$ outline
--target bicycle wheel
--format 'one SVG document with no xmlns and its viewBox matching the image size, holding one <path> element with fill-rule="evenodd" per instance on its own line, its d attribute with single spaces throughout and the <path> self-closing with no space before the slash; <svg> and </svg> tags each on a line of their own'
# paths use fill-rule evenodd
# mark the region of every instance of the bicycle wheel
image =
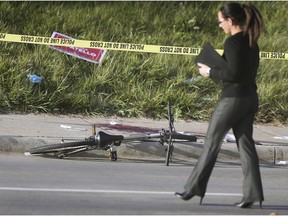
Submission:
<svg viewBox="0 0 288 216">
<path fill-rule="evenodd" d="M 91 146 L 95 145 L 95 141 L 93 140 L 84 140 L 86 141 L 81 141 L 64 143 L 47 145 L 35 147 L 31 148 L 29 152 L 31 153 L 29 154 L 38 154 L 53 153 L 57 152 L 66 151 L 82 146 Z"/>
</svg>

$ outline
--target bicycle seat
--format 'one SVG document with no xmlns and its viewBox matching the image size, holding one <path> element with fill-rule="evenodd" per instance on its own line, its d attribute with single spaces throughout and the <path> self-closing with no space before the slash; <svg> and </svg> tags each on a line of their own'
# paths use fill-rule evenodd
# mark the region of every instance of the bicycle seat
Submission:
<svg viewBox="0 0 288 216">
<path fill-rule="evenodd" d="M 99 131 L 96 136 L 96 141 L 98 145 L 98 147 L 100 147 L 102 148 L 113 143 L 116 146 L 120 146 L 121 144 L 121 142 L 124 138 L 124 136 L 120 135 L 116 135 L 105 133 L 107 132 Z"/>
</svg>

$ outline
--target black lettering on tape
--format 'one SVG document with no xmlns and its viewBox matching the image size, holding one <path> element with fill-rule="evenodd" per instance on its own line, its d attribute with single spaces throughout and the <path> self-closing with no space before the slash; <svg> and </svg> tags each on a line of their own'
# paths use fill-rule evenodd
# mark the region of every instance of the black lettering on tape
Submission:
<svg viewBox="0 0 288 216">
<path fill-rule="evenodd" d="M 0 39 L 5 39 L 6 35 L 6 34 L 1 33 L 0 35 Z"/>
<path fill-rule="evenodd" d="M 112 48 L 112 43 L 108 42 L 105 42 L 104 44 L 104 48 Z"/>
<path fill-rule="evenodd" d="M 74 45 L 74 40 L 68 39 L 61 39 L 60 42 L 60 44 L 69 45 Z"/>
<path fill-rule="evenodd" d="M 21 39 L 19 39 L 23 42 L 34 42 L 34 37 L 32 36 L 21 36 Z"/>
<path fill-rule="evenodd" d="M 132 50 L 144 50 L 144 45 L 138 44 L 130 44 L 130 45 L 129 49 Z"/>
<path fill-rule="evenodd" d="M 57 38 L 50 38 L 50 43 L 54 43 L 59 44 L 59 41 L 61 41 Z"/>
<path fill-rule="evenodd" d="M 123 43 L 120 44 L 120 49 L 128 49 L 129 48 L 129 44 Z"/>
<path fill-rule="evenodd" d="M 119 43 L 113 43 L 113 47 L 114 49 L 118 49 L 119 47 Z"/>
<path fill-rule="evenodd" d="M 285 59 L 285 53 L 280 53 L 272 52 L 271 54 L 271 58 L 276 59 Z"/>
<path fill-rule="evenodd" d="M 39 37 L 36 37 L 34 42 L 41 43 L 43 42 L 43 38 Z"/>
<path fill-rule="evenodd" d="M 183 48 L 183 53 L 188 53 L 189 52 L 189 48 Z"/>
<path fill-rule="evenodd" d="M 193 54 L 199 54 L 201 50 L 202 49 L 196 48 L 190 48 L 190 53 Z"/>
<path fill-rule="evenodd" d="M 168 53 L 166 52 L 171 53 L 173 52 L 173 47 L 160 47 L 160 53 Z"/>
<path fill-rule="evenodd" d="M 101 48 L 103 47 L 103 43 L 101 42 L 90 42 L 90 47 Z"/>
<path fill-rule="evenodd" d="M 44 38 L 44 43 L 49 43 L 50 38 Z"/>
<path fill-rule="evenodd" d="M 269 58 L 271 56 L 269 54 L 271 53 L 268 52 L 261 52 L 261 58 Z"/>
<path fill-rule="evenodd" d="M 182 48 L 180 47 L 175 47 L 174 49 L 174 53 L 182 53 Z"/>
</svg>

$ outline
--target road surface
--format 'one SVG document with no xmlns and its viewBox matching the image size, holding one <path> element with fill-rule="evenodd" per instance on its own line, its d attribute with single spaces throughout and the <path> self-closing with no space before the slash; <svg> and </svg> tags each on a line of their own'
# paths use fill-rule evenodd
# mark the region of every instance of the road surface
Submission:
<svg viewBox="0 0 288 216">
<path fill-rule="evenodd" d="M 284 214 L 288 215 L 288 166 L 277 166 L 269 164 L 261 164 L 261 171 L 263 180 L 265 200 L 263 204 L 263 209 L 259 209 L 259 202 L 250 209 L 240 209 L 234 206 L 234 203 L 240 201 L 242 196 L 242 173 L 241 166 L 236 163 L 217 163 L 210 179 L 206 195 L 201 206 L 199 204 L 200 198 L 196 197 L 189 201 L 183 201 L 173 195 L 175 191 L 182 192 L 184 184 L 194 166 L 195 162 L 172 162 L 168 168 L 162 160 L 120 159 L 114 163 L 105 158 L 76 157 L 63 159 L 46 158 L 38 156 L 8 155 L 0 154 L 0 214 L 24 214 L 28 215 L 35 214 L 60 214 L 64 215 L 75 214 L 87 214 L 100 215 L 109 214 L 126 215 L 131 214 L 138 215 L 145 214 L 162 215 L 175 214 L 179 215 L 184 214 L 204 215 L 209 214 L 233 215 L 237 214 L 245 215 L 249 214 L 254 215 Z"/>
</svg>

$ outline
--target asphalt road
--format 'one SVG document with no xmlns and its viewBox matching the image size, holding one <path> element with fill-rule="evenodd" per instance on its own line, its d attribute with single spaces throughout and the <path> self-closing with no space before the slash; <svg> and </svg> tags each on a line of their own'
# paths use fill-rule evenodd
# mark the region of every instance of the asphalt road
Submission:
<svg viewBox="0 0 288 216">
<path fill-rule="evenodd" d="M 252 209 L 241 209 L 234 207 L 234 203 L 241 200 L 242 172 L 239 164 L 225 163 L 217 163 L 210 180 L 207 192 L 202 205 L 198 204 L 200 199 L 196 197 L 189 201 L 183 201 L 173 195 L 175 191 L 182 191 L 184 183 L 193 168 L 194 162 L 179 163 L 175 162 L 168 167 L 164 165 L 163 160 L 139 160 L 119 159 L 116 163 L 106 159 L 79 157 L 64 159 L 45 158 L 38 156 L 8 155 L 2 154 L 0 158 L 0 214 L 24 214 L 28 215 L 35 214 L 63 214 L 67 215 L 72 214 L 111 214 L 124 215 L 157 214 L 165 215 L 174 214 L 190 214 L 199 215 L 210 214 L 233 215 L 237 214 L 268 215 L 272 213 L 278 214 L 288 214 L 288 206 L 287 197 L 288 186 L 287 182 L 288 172 L 287 166 L 276 166 L 269 164 L 261 164 L 261 171 L 263 179 L 265 198 L 263 209 L 259 209 L 259 203 L 255 204 Z"/>
</svg>

